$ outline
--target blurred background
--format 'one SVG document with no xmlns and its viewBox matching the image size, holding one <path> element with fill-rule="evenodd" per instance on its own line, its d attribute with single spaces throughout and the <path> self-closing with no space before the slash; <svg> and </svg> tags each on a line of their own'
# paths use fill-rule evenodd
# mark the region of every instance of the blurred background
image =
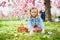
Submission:
<svg viewBox="0 0 60 40">
<path fill-rule="evenodd" d="M 44 11 L 44 12 L 42 12 L 43 13 L 45 12 L 45 14 L 42 14 L 44 16 L 46 13 L 47 15 L 50 15 L 51 17 L 48 17 L 51 18 L 50 20 L 52 20 L 52 21 L 59 21 L 60 19 L 59 18 L 60 18 L 60 0 L 51 0 L 46 2 L 45 0 L 0 0 L 0 20 L 8 20 L 9 19 L 10 20 L 14 19 L 14 20 L 17 19 L 18 20 L 23 17 L 24 18 L 24 17 L 27 18 L 29 14 L 29 11 L 32 7 L 36 7 L 39 10 L 39 13 L 41 14 L 41 11 Z M 46 9 L 49 10 L 50 12 L 48 12 L 48 14 L 47 14 Z M 48 16 L 44 18 L 46 19 L 49 20 L 49 19 L 47 18 Z M 51 5 L 49 6 L 49 5 Z M 47 4 L 46 3 L 47 3 Z M 45 4 L 46 4 L 46 5 Z M 47 6 L 46 6 L 47 5 Z M 51 14 L 51 15 L 50 15 Z"/>
<path fill-rule="evenodd" d="M 0 40 L 60 40 L 60 0 L 0 0 Z M 43 20 L 44 21 L 45 29 L 45 34 L 41 34 L 40 32 L 36 32 L 33 36 L 29 35 L 29 33 L 24 32 L 20 33 L 22 32 L 18 32 L 18 28 L 22 26 L 24 27 L 28 27 L 27 24 L 28 24 L 27 20 L 29 16 L 29 12 L 30 14 L 29 10 L 33 7 L 36 7 L 38 10 L 39 14 Z M 20 24 L 24 23 L 23 24 L 23 25 Z"/>
</svg>

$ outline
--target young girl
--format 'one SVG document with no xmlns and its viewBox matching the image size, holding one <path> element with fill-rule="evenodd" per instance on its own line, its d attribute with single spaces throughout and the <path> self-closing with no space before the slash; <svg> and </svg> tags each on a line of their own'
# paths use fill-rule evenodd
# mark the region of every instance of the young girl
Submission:
<svg viewBox="0 0 60 40">
<path fill-rule="evenodd" d="M 32 8 L 30 11 L 30 17 L 28 19 L 28 29 L 30 32 L 31 35 L 32 33 L 33 35 L 34 31 L 41 30 L 41 33 L 45 33 L 44 30 L 44 26 L 43 21 L 39 15 L 38 14 L 38 9 L 36 8 Z"/>
</svg>

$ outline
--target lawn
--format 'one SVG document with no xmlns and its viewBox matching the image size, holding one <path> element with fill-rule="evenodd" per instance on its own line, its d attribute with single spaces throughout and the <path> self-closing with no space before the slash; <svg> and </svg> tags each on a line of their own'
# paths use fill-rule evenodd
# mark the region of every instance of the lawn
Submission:
<svg viewBox="0 0 60 40">
<path fill-rule="evenodd" d="M 25 32 L 21 33 L 17 32 L 17 30 L 21 23 L 23 22 L 24 24 L 25 25 L 28 23 L 24 21 L 20 22 L 22 21 L 0 21 L 0 40 L 60 40 L 60 22 L 44 22 L 45 28 L 45 34 L 41 34 L 40 32 L 36 32 L 35 34 L 31 36 L 32 35 L 28 35 L 30 34 Z"/>
</svg>

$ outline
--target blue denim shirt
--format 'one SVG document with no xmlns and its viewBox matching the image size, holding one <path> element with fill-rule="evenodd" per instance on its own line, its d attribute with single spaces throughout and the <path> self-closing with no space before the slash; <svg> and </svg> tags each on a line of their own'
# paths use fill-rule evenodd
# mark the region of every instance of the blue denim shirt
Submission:
<svg viewBox="0 0 60 40">
<path fill-rule="evenodd" d="M 28 19 L 28 29 L 30 30 L 35 26 L 33 25 L 37 25 L 38 29 L 40 27 L 44 28 L 43 20 L 42 20 L 40 16 L 36 16 L 36 18 L 31 17 L 29 18 Z"/>
</svg>

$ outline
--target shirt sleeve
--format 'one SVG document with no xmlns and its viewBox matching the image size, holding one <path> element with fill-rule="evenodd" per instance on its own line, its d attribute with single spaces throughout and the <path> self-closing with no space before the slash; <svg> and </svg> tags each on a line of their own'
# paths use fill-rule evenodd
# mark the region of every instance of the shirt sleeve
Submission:
<svg viewBox="0 0 60 40">
<path fill-rule="evenodd" d="M 44 28 L 44 24 L 42 19 L 43 18 L 39 17 L 39 25 L 37 26 Z"/>
<path fill-rule="evenodd" d="M 30 17 L 28 20 L 28 29 L 29 31 L 33 28 Z"/>
</svg>

